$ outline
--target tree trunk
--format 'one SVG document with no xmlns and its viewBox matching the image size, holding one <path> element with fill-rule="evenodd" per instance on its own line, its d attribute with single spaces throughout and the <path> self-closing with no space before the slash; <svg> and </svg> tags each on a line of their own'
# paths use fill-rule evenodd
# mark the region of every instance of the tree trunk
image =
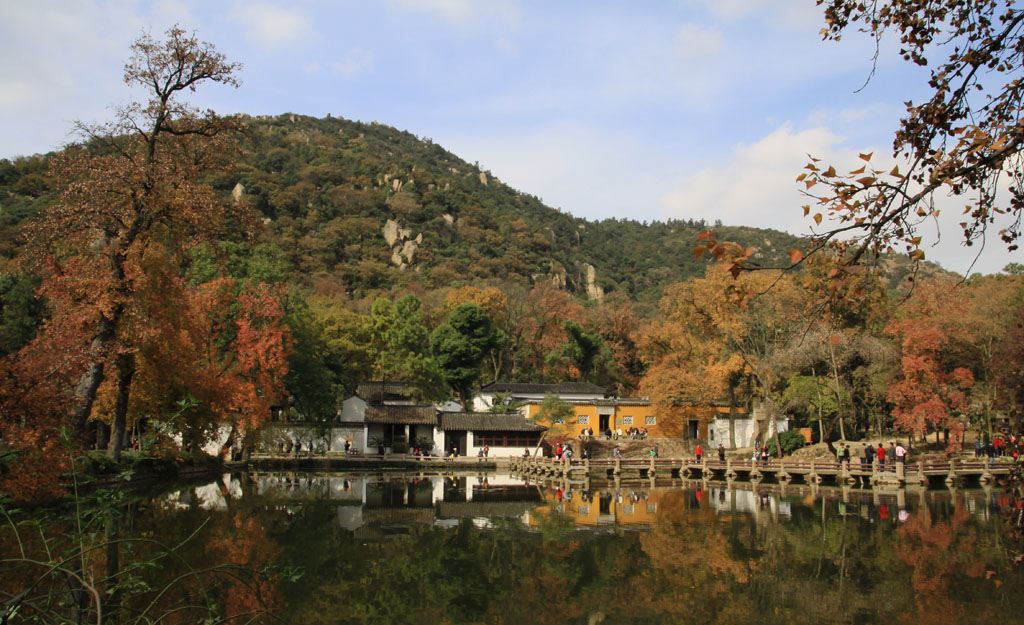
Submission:
<svg viewBox="0 0 1024 625">
<path fill-rule="evenodd" d="M 830 358 L 832 366 L 834 390 L 837 404 L 837 412 L 839 420 L 841 441 L 846 439 L 843 416 L 844 412 L 841 400 L 840 386 L 838 372 L 835 355 L 834 345 L 830 340 L 829 345 Z"/>
<path fill-rule="evenodd" d="M 114 416 L 109 444 L 107 450 L 107 457 L 115 461 L 119 460 L 124 444 L 131 383 L 135 372 L 134 357 L 130 354 L 122 354 L 117 357 L 117 381 L 118 385 Z"/>
<path fill-rule="evenodd" d="M 729 435 L 730 449 L 736 449 L 735 434 L 735 391 L 734 387 L 730 386 L 729 393 L 729 411 L 728 415 L 729 423 Z"/>
<path fill-rule="evenodd" d="M 109 426 L 105 423 L 97 421 L 96 424 L 96 445 L 95 449 L 103 449 L 107 448 L 109 440 L 110 430 Z"/>
<path fill-rule="evenodd" d="M 232 422 L 228 435 L 218 451 L 218 456 L 222 461 L 226 459 L 230 461 L 229 453 L 231 448 L 235 444 L 235 440 L 237 435 L 237 428 L 236 423 Z"/>
</svg>

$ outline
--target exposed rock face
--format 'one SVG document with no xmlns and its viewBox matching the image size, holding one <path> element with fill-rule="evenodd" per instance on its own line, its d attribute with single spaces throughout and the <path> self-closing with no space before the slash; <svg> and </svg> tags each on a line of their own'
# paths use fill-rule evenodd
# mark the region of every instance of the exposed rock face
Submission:
<svg viewBox="0 0 1024 625">
<path fill-rule="evenodd" d="M 407 263 L 412 264 L 416 252 L 418 248 L 418 242 L 415 240 L 406 240 L 401 251 L 401 255 L 405 257 Z"/>
<path fill-rule="evenodd" d="M 601 300 L 604 294 L 603 288 L 596 283 L 597 275 L 596 268 L 589 264 L 584 264 L 586 289 L 588 296 L 592 299 Z"/>
<path fill-rule="evenodd" d="M 480 182 L 485 186 L 489 185 L 488 184 L 488 178 L 486 174 L 487 173 L 481 172 L 479 175 Z"/>
<path fill-rule="evenodd" d="M 413 239 L 411 229 L 401 228 L 397 221 L 388 218 L 383 229 L 383 235 L 391 250 L 391 255 L 390 259 L 393 264 L 403 269 L 412 264 L 416 253 L 423 239 L 422 232 Z"/>
<path fill-rule="evenodd" d="M 230 194 L 235 202 L 239 202 L 245 194 L 246 188 L 238 181 Z"/>
<path fill-rule="evenodd" d="M 444 220 L 449 226 L 454 225 L 455 219 L 451 214 L 446 213 L 442 216 Z"/>
<path fill-rule="evenodd" d="M 396 221 L 388 219 L 383 229 L 383 235 L 389 246 L 393 247 L 398 239 L 399 235 L 399 227 Z"/>
</svg>

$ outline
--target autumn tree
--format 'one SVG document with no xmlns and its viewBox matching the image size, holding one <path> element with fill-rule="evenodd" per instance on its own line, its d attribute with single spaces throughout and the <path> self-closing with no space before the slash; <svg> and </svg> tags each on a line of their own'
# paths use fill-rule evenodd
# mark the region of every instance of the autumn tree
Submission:
<svg viewBox="0 0 1024 625">
<path fill-rule="evenodd" d="M 1000 274 L 988 276 L 973 276 L 961 287 L 959 296 L 965 300 L 961 315 L 951 315 L 947 322 L 958 327 L 961 340 L 951 346 L 954 359 L 972 370 L 975 381 L 971 398 L 980 405 L 985 428 L 992 435 L 992 413 L 996 406 L 1012 404 L 1014 399 L 1011 393 L 1019 376 L 1019 360 L 1014 352 L 1015 331 L 1019 325 L 1024 307 L 1024 281 L 1018 276 Z"/>
<path fill-rule="evenodd" d="M 542 283 L 532 289 L 525 301 L 525 309 L 519 320 L 521 341 L 518 346 L 523 350 L 523 367 L 527 370 L 528 376 L 538 379 L 546 379 L 552 377 L 547 362 L 548 355 L 565 344 L 567 340 L 563 322 L 568 320 L 579 323 L 583 321 L 583 307 L 572 299 L 570 295 L 548 284 Z"/>
<path fill-rule="evenodd" d="M 118 108 L 114 122 L 99 126 L 78 125 L 87 142 L 70 148 L 55 158 L 54 171 L 61 189 L 57 201 L 29 227 L 31 257 L 45 278 L 40 291 L 47 296 L 53 316 L 38 338 L 39 343 L 58 342 L 68 355 L 62 360 L 84 368 L 75 386 L 75 400 L 70 419 L 77 432 L 84 432 L 90 419 L 96 417 L 95 403 L 103 383 L 108 380 L 114 394 L 110 455 L 115 458 L 120 452 L 143 333 L 132 329 L 146 326 L 138 305 L 140 295 L 150 290 L 147 257 L 163 256 L 170 264 L 184 263 L 183 251 L 198 241 L 213 239 L 249 220 L 243 205 L 227 202 L 201 181 L 205 172 L 225 166 L 233 153 L 227 135 L 238 126 L 236 122 L 184 104 L 180 96 L 209 82 L 237 86 L 237 64 L 228 62 L 214 47 L 174 26 L 161 42 L 145 34 L 134 42 L 124 73 L 125 82 L 146 91 L 149 100 Z"/>
<path fill-rule="evenodd" d="M 892 153 L 899 167 L 872 165 L 872 154 L 861 155 L 865 163 L 848 173 L 812 161 L 799 179 L 815 202 L 804 209 L 820 224 L 824 214 L 838 223 L 817 234 L 811 248 L 820 249 L 831 242 L 847 252 L 843 262 L 856 265 L 865 254 L 901 249 L 916 261 L 924 258 L 919 231 L 922 224 L 938 215 L 937 198 L 949 194 L 962 209 L 961 225 L 964 244 L 983 243 L 991 225 L 998 228 L 998 236 L 1011 251 L 1017 248 L 1024 200 L 1024 171 L 1021 166 L 1021 150 L 1024 145 L 1024 126 L 1019 113 L 1024 89 L 1021 54 L 1024 49 L 1024 14 L 1012 3 L 972 0 L 817 0 L 824 7 L 826 27 L 821 32 L 825 40 L 837 40 L 852 28 L 868 33 L 875 41 L 875 61 L 877 65 L 888 37 L 898 38 L 900 57 L 918 66 L 930 66 L 929 92 L 923 102 L 906 101 L 906 112 L 895 135 Z"/>
<path fill-rule="evenodd" d="M 740 309 L 722 293 L 723 271 L 711 269 L 705 278 L 671 285 L 659 303 L 660 318 L 640 328 L 637 340 L 640 352 L 647 360 L 647 374 L 640 380 L 640 391 L 651 398 L 656 409 L 664 414 L 683 402 L 703 404 L 719 401 L 727 396 L 735 400 L 734 387 L 741 384 L 747 369 L 743 359 L 728 347 L 730 337 L 738 334 L 741 326 Z M 730 429 L 731 447 L 736 447 L 734 425 Z"/>
<path fill-rule="evenodd" d="M 952 293 L 948 281 L 923 285 L 918 288 L 901 316 L 891 321 L 886 331 L 896 339 L 901 351 L 901 375 L 889 389 L 888 396 L 894 407 L 895 426 L 899 429 L 922 439 L 929 431 L 952 433 L 952 438 L 948 441 L 951 449 L 959 449 L 964 429 L 963 415 L 967 412 L 974 379 L 971 371 L 948 358 L 948 346 L 959 338 L 955 335 L 959 330 L 953 321 L 964 312 L 962 298 Z"/>
</svg>

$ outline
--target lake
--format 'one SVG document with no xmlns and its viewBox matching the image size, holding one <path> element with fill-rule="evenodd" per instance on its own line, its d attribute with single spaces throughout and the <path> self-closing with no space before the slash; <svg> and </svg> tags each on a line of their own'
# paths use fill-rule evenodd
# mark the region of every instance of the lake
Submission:
<svg viewBox="0 0 1024 625">
<path fill-rule="evenodd" d="M 218 480 L 139 497 L 115 498 L 81 513 L 96 531 L 70 532 L 69 508 L 50 515 L 51 551 L 91 541 L 94 546 L 77 569 L 116 599 L 105 612 L 119 622 L 143 622 L 139 615 L 163 615 L 163 622 L 196 622 L 195 604 L 204 600 L 212 613 L 250 615 L 267 605 L 283 623 L 576 623 L 720 623 L 991 623 L 1024 621 L 1024 575 L 1009 565 L 1012 547 L 1002 516 L 1012 504 L 999 490 L 877 492 L 873 490 L 672 481 L 574 490 L 528 483 L 497 473 L 428 475 L 282 473 L 227 474 Z M 69 602 L 89 603 L 71 589 L 49 590 L 52 605 L 67 612 Z M 30 579 L 30 567 L 0 575 L 9 596 L 17 580 Z M 22 527 L 20 549 L 40 549 L 43 543 Z M 9 530 L 2 546 L 10 554 L 16 545 Z"/>
</svg>

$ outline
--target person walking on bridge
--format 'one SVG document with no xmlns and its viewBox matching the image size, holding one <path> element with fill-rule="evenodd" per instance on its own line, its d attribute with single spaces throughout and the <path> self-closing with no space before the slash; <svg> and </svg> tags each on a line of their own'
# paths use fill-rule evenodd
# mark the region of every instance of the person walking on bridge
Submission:
<svg viewBox="0 0 1024 625">
<path fill-rule="evenodd" d="M 866 447 L 863 454 L 862 463 L 862 470 L 868 470 L 873 462 L 875 457 L 875 450 L 871 443 L 869 442 Z"/>
</svg>

